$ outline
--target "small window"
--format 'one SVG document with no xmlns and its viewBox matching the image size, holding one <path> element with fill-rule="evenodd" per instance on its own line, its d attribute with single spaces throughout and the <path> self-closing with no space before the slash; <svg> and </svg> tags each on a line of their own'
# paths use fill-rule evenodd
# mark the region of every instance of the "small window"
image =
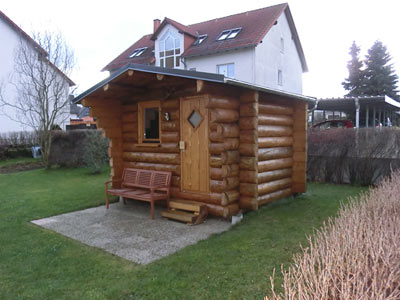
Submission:
<svg viewBox="0 0 400 300">
<path fill-rule="evenodd" d="M 237 29 L 232 29 L 223 31 L 218 37 L 217 40 L 220 41 L 230 39 L 236 38 L 239 33 L 241 30 L 241 28 L 235 28 Z"/>
<path fill-rule="evenodd" d="M 224 75 L 226 77 L 234 78 L 234 63 L 230 63 L 230 64 L 217 65 L 217 73 L 220 74 Z"/>
<path fill-rule="evenodd" d="M 192 45 L 194 46 L 199 45 L 209 36 L 206 34 L 204 35 L 200 35 L 195 41 Z"/>
<path fill-rule="evenodd" d="M 278 70 L 278 79 L 277 84 L 281 86 L 283 85 L 283 75 L 282 70 Z"/>
<path fill-rule="evenodd" d="M 139 143 L 160 143 L 160 101 L 151 101 L 149 102 L 142 102 L 138 104 L 138 108 L 139 124 L 138 128 L 139 130 Z"/>
<path fill-rule="evenodd" d="M 284 40 L 282 37 L 280 40 L 280 52 L 283 53 L 284 53 Z"/>
<path fill-rule="evenodd" d="M 129 58 L 137 57 L 142 55 L 147 49 L 147 47 L 143 47 L 145 48 L 139 48 L 134 50 L 129 56 Z"/>
</svg>

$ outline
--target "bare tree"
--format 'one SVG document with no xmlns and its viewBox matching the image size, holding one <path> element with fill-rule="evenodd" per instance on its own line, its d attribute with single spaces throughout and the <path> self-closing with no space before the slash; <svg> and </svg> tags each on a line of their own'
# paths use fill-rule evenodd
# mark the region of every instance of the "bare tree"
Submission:
<svg viewBox="0 0 400 300">
<path fill-rule="evenodd" d="M 15 99 L 7 99 L 2 95 L 1 90 L 5 88 L 4 83 L 0 89 L 0 105 L 3 109 L 3 113 L 9 118 L 17 122 L 34 130 L 38 135 L 43 156 L 44 162 L 48 167 L 48 159 L 51 149 L 51 131 L 59 125 L 66 121 L 69 116 L 69 102 L 70 87 L 75 84 L 67 77 L 71 72 L 75 64 L 73 51 L 69 48 L 61 34 L 58 32 L 47 32 L 41 33 L 33 32 L 32 37 L 41 48 L 21 37 L 18 47 L 15 49 L 14 62 L 14 71 L 9 85 L 15 89 L 16 93 Z"/>
</svg>

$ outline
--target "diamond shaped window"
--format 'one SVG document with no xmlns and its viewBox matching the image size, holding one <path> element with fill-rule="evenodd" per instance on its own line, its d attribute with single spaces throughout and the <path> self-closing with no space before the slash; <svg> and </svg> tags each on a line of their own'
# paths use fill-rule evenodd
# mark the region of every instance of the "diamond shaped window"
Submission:
<svg viewBox="0 0 400 300">
<path fill-rule="evenodd" d="M 203 118 L 198 111 L 195 110 L 194 109 L 188 118 L 188 122 L 192 125 L 193 128 L 197 128 L 203 119 Z"/>
</svg>

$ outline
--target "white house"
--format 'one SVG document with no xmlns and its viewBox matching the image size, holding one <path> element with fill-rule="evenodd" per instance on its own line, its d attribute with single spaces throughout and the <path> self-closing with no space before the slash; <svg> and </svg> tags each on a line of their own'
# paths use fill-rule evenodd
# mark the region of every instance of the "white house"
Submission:
<svg viewBox="0 0 400 300">
<path fill-rule="evenodd" d="M 302 73 L 308 71 L 307 65 L 302 48 L 288 4 L 285 3 L 273 6 L 246 12 L 186 26 L 166 17 L 161 23 L 158 19 L 154 20 L 154 30 L 152 34 L 145 35 L 107 65 L 103 70 L 112 72 L 128 64 L 147 64 L 164 67 L 223 74 L 227 77 L 275 89 L 302 94 Z"/>
<path fill-rule="evenodd" d="M 38 59 L 48 56 L 47 55 L 46 51 L 0 10 L 0 80 L 1 96 L 8 102 L 14 103 L 17 96 L 17 90 L 15 87 L 18 81 L 17 75 L 15 72 L 15 57 L 16 49 L 21 46 L 21 42 L 37 54 Z M 14 132 L 19 131 L 31 130 L 30 128 L 21 124 L 18 120 L 21 116 L 17 114 L 14 108 L 2 106 L 4 107 L 0 107 L 0 133 Z M 55 70 L 59 77 L 57 81 L 62 83 L 67 98 L 69 94 L 69 88 L 75 84 L 63 73 L 52 64 L 48 63 L 54 71 Z M 59 125 L 63 128 L 65 127 L 65 123 L 60 121 Z M 65 110 L 69 112 L 69 106 Z"/>
</svg>

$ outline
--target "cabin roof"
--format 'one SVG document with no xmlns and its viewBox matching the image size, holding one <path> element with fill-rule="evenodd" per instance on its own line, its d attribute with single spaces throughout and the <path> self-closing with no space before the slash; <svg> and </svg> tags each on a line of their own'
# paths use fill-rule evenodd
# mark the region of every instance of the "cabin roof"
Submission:
<svg viewBox="0 0 400 300">
<path fill-rule="evenodd" d="M 229 78 L 219 74 L 185 70 L 166 68 L 158 67 L 149 65 L 133 64 L 129 64 L 112 73 L 109 77 L 103 80 L 79 95 L 73 99 L 74 103 L 78 103 L 86 97 L 94 93 L 94 92 L 120 77 L 128 71 L 134 71 L 171 76 L 178 78 L 183 78 L 197 80 L 201 80 L 207 82 L 211 82 L 220 84 L 224 84 L 271 94 L 282 96 L 296 100 L 306 101 L 313 104 L 316 100 L 315 98 L 302 95 L 269 88 Z"/>
</svg>

